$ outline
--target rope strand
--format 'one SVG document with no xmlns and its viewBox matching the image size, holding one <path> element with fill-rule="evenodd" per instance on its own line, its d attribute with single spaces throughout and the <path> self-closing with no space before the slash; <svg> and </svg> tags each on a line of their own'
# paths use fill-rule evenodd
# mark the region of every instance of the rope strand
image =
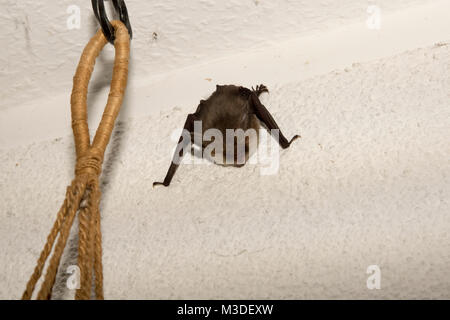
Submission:
<svg viewBox="0 0 450 320">
<path fill-rule="evenodd" d="M 101 30 L 89 41 L 82 54 L 75 74 L 71 100 L 72 127 L 74 135 L 77 162 L 75 168 L 75 177 L 70 187 L 67 188 L 66 197 L 57 215 L 56 220 L 48 236 L 47 241 L 41 253 L 36 266 L 23 294 L 22 299 L 31 299 L 37 282 L 42 275 L 45 264 L 53 248 L 57 236 L 58 239 L 37 299 L 50 299 L 53 287 L 60 262 L 75 216 L 79 212 L 79 228 L 78 265 L 80 269 L 80 288 L 76 293 L 76 299 L 90 299 L 92 282 L 94 282 L 96 299 L 103 299 L 102 247 L 99 205 L 101 194 L 99 187 L 99 177 L 101 173 L 104 154 L 122 103 L 127 83 L 130 38 L 127 29 L 121 21 L 110 21 L 115 30 L 115 58 L 113 72 L 107 104 L 92 144 L 90 143 L 89 130 L 87 120 L 87 98 L 88 86 L 94 67 L 96 59 L 107 42 Z"/>
</svg>

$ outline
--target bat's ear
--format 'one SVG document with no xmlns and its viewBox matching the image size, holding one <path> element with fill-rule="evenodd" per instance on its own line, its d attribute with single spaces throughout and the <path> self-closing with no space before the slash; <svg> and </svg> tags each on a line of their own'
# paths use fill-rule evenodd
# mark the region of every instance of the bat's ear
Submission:
<svg viewBox="0 0 450 320">
<path fill-rule="evenodd" d="M 224 86 L 218 85 L 216 85 L 216 91 L 220 91 Z"/>
<path fill-rule="evenodd" d="M 201 108 L 204 106 L 206 101 L 202 99 L 201 101 L 200 99 L 200 102 L 197 108 L 196 113 L 200 112 Z"/>
<path fill-rule="evenodd" d="M 252 91 L 247 88 L 240 86 L 239 85 L 238 91 L 239 89 L 239 94 L 244 97 L 249 97 L 251 93 L 251 92 Z"/>
</svg>

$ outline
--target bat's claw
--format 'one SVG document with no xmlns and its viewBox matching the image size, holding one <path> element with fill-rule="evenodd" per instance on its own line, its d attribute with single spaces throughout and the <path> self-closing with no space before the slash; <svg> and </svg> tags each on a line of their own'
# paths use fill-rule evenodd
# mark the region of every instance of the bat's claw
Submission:
<svg viewBox="0 0 450 320">
<path fill-rule="evenodd" d="M 288 143 L 286 140 L 282 143 L 281 144 L 282 148 L 284 149 L 289 148 L 292 142 L 302 137 L 299 135 L 295 135 Z"/>
<path fill-rule="evenodd" d="M 301 136 L 300 135 L 296 135 L 289 141 L 289 145 L 294 141 L 301 138 Z"/>
<path fill-rule="evenodd" d="M 254 91 L 257 95 L 258 96 L 262 94 L 264 92 L 270 93 L 269 92 L 269 91 L 265 85 L 261 84 L 259 85 L 257 85 L 256 88 L 253 88 L 252 86 L 252 91 Z"/>
<path fill-rule="evenodd" d="M 160 185 L 162 185 L 166 187 L 170 186 L 169 185 L 168 183 L 160 182 L 154 182 L 153 185 L 153 187 Z"/>
</svg>

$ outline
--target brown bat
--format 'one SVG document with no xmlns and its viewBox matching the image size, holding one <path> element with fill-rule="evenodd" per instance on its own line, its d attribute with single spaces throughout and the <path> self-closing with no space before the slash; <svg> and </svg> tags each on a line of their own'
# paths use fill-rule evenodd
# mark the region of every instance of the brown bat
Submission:
<svg viewBox="0 0 450 320">
<path fill-rule="evenodd" d="M 194 122 L 201 121 L 203 134 L 209 129 L 216 129 L 220 131 L 225 138 L 227 129 L 241 129 L 245 131 L 249 129 L 259 130 L 261 124 L 272 133 L 271 130 L 278 129 L 279 135 L 278 142 L 283 149 L 288 148 L 292 142 L 301 136 L 295 135 L 289 142 L 282 133 L 274 119 L 264 105 L 260 102 L 259 97 L 263 92 L 268 92 L 268 89 L 263 85 L 256 86 L 256 89 L 251 90 L 244 87 L 232 85 L 221 86 L 217 85 L 216 90 L 207 100 L 201 100 L 196 112 L 188 115 L 184 127 L 184 134 L 181 135 L 170 166 L 163 182 L 154 182 L 152 186 L 159 185 L 169 186 L 172 179 L 180 163 L 179 159 L 183 157 L 183 151 L 193 140 L 195 145 L 194 130 Z M 246 137 L 244 146 L 240 146 L 235 138 L 232 144 L 223 142 L 223 159 L 227 157 L 227 148 L 234 148 L 234 160 L 230 165 L 238 167 L 243 166 L 249 158 L 250 151 L 249 146 L 249 137 Z M 239 163 L 236 150 L 240 147 L 245 147 L 245 159 Z M 200 146 L 203 150 L 212 142 L 203 140 Z"/>
</svg>

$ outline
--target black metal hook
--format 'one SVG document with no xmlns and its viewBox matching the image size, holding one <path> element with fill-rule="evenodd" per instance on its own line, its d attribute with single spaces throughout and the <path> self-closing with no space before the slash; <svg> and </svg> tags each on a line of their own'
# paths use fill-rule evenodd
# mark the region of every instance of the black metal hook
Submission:
<svg viewBox="0 0 450 320">
<path fill-rule="evenodd" d="M 107 40 L 112 44 L 114 43 L 115 37 L 114 33 L 114 29 L 108 19 L 106 13 L 104 4 L 104 0 L 91 0 L 92 5 L 95 15 L 101 26 L 103 32 Z M 127 27 L 130 38 L 132 38 L 132 29 L 129 20 L 127 8 L 125 4 L 124 0 L 112 0 L 115 10 L 118 12 L 120 21 Z"/>
</svg>

